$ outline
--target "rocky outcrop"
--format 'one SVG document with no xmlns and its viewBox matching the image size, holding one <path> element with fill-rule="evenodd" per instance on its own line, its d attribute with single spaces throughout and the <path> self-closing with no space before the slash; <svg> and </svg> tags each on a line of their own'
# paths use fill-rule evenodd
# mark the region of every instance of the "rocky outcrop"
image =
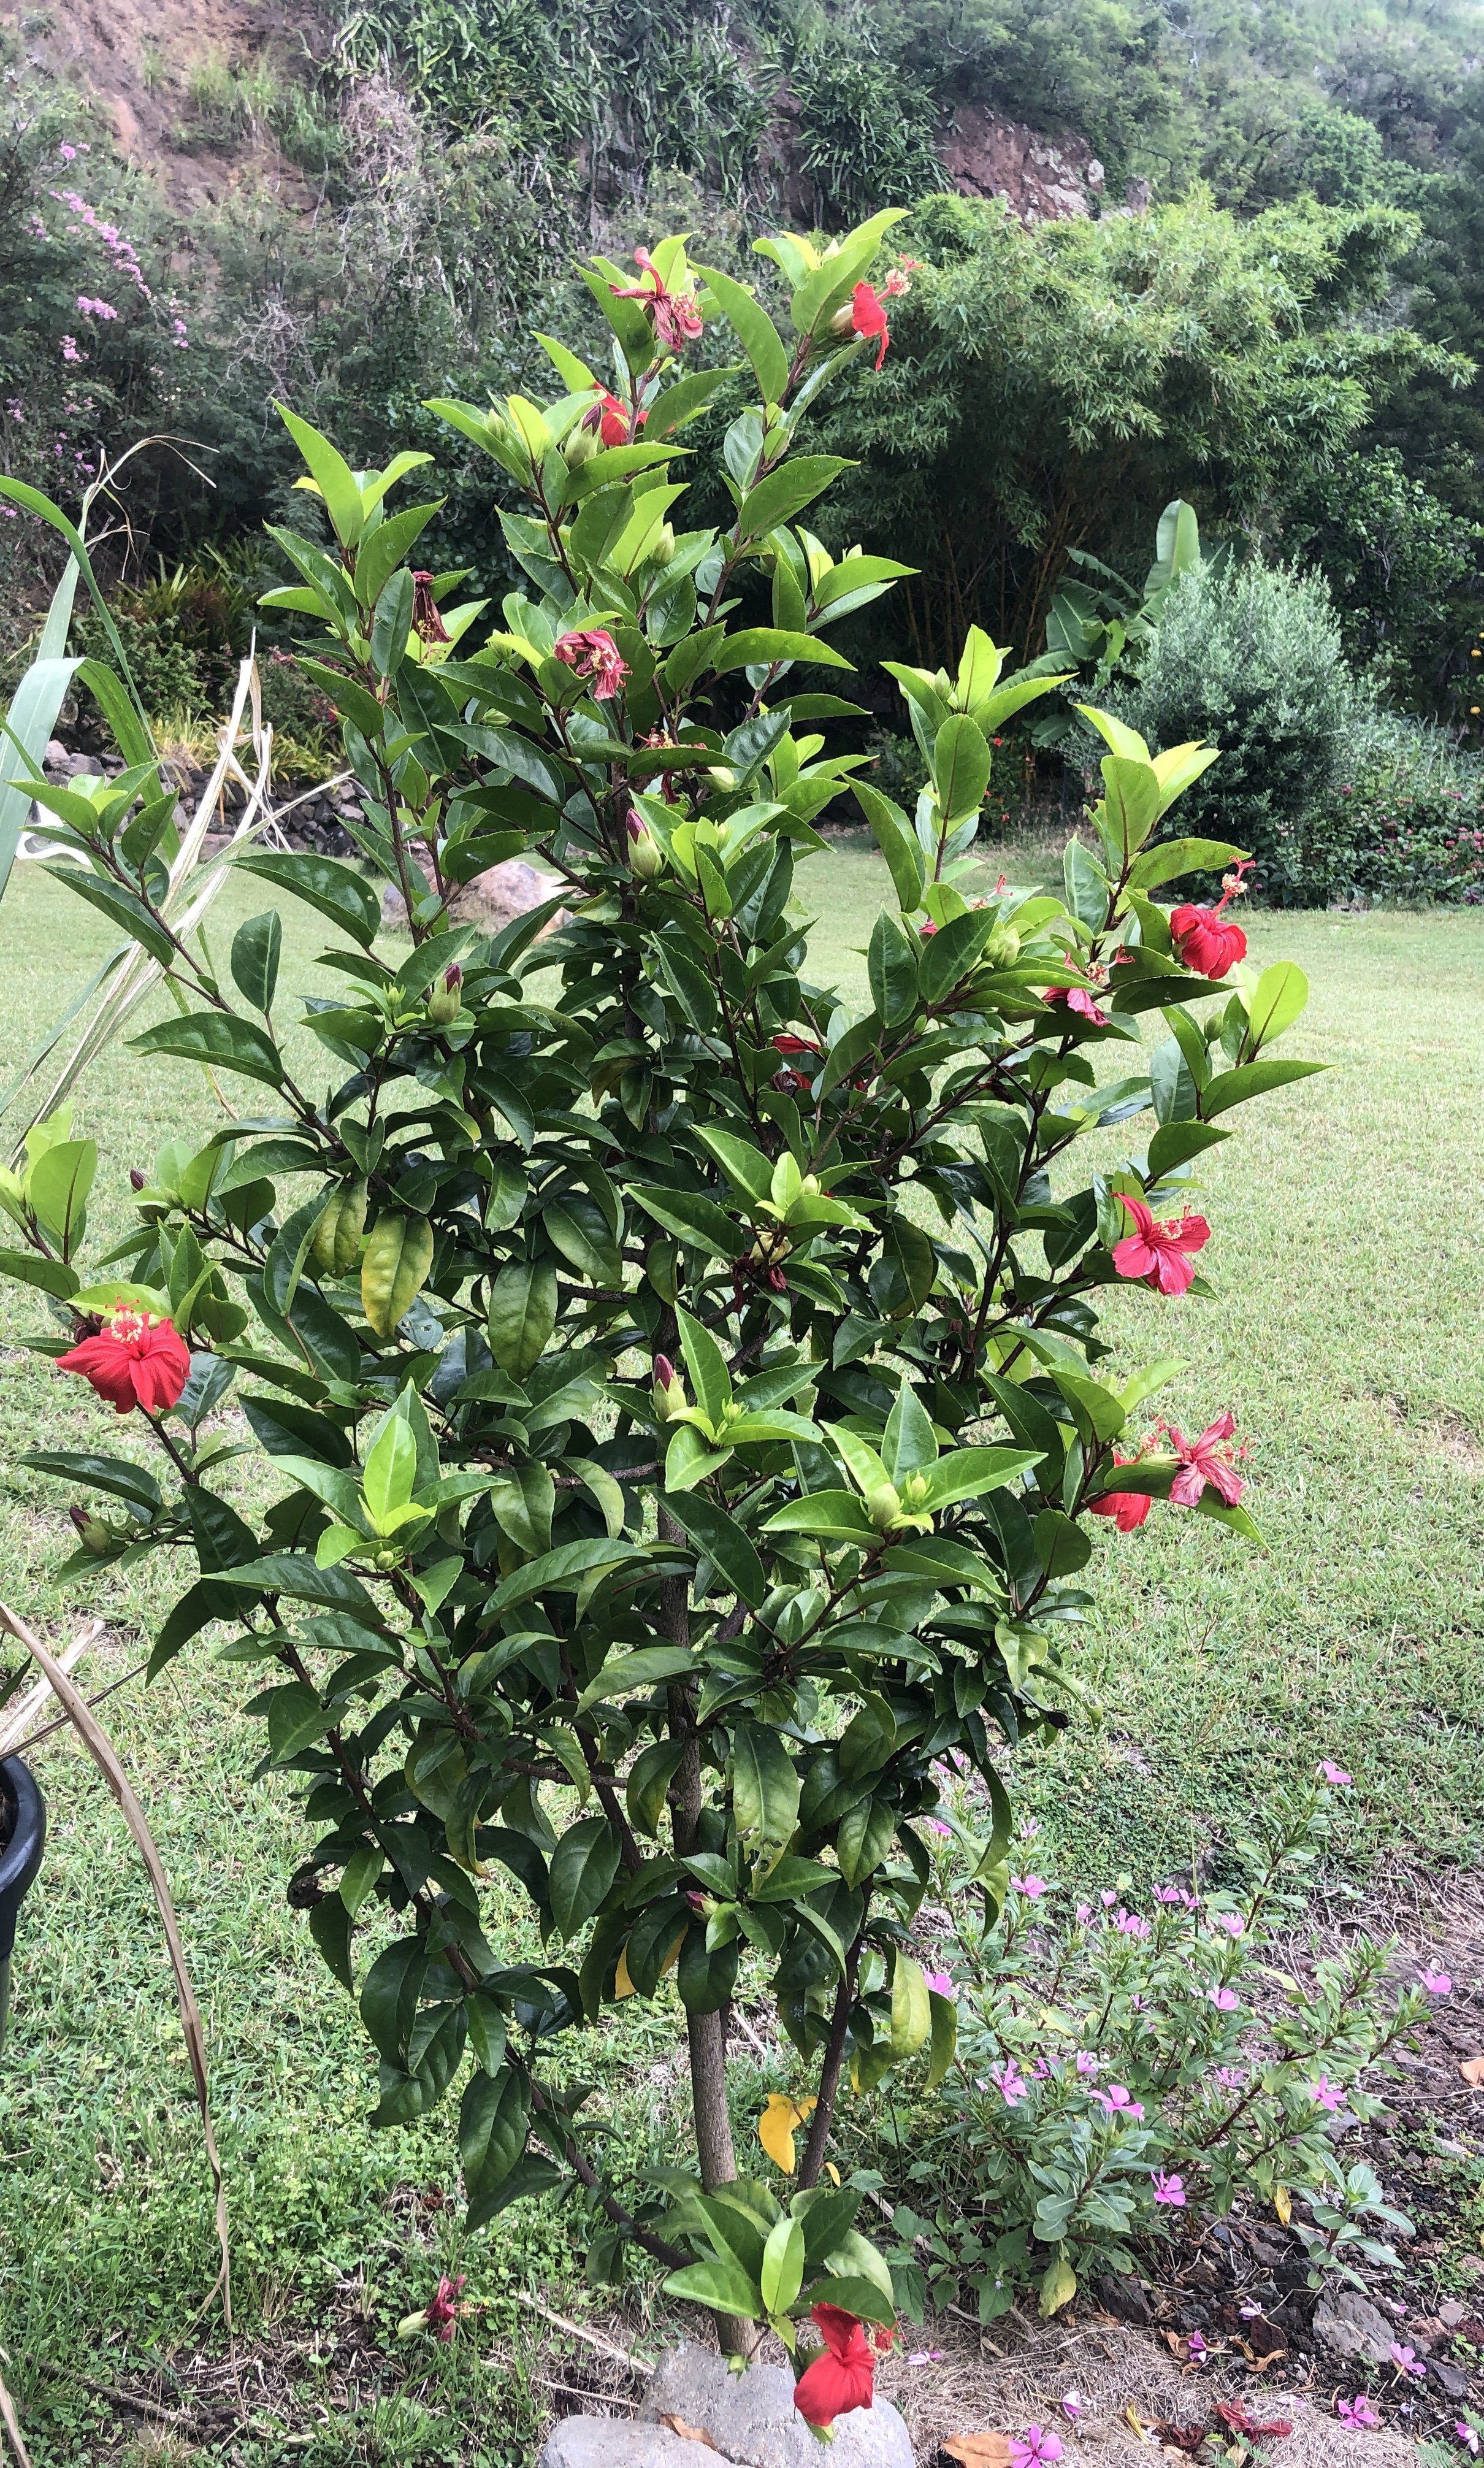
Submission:
<svg viewBox="0 0 1484 2468">
<path fill-rule="evenodd" d="M 1103 195 L 1105 169 L 1085 141 L 1074 135 L 1049 136 L 980 103 L 970 102 L 958 105 L 937 148 L 947 174 L 960 194 L 1001 199 L 1017 218 L 1028 225 L 1091 215 Z"/>
</svg>

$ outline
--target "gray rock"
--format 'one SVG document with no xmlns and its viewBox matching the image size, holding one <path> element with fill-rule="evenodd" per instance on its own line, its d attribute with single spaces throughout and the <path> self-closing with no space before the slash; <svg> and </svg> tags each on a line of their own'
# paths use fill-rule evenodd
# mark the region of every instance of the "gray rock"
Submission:
<svg viewBox="0 0 1484 2468">
<path fill-rule="evenodd" d="M 1312 2328 L 1317 2343 L 1342 2358 L 1379 2365 L 1385 2363 L 1396 2336 L 1395 2328 L 1367 2297 L 1351 2289 L 1321 2299 L 1315 2310 Z"/>
<path fill-rule="evenodd" d="M 558 887 L 553 880 L 518 858 L 510 858 L 482 872 L 451 893 L 446 905 L 451 918 L 477 926 L 486 933 L 495 934 L 519 917 L 550 901 Z M 406 908 L 399 890 L 390 884 L 382 894 L 383 925 L 393 927 L 406 923 Z M 559 911 L 542 930 L 552 932 L 567 922 L 566 911 Z"/>
<path fill-rule="evenodd" d="M 1450 2400 L 1465 2401 L 1470 2397 L 1472 2388 L 1471 2377 L 1463 2368 L 1445 2360 L 1427 2359 L 1427 2379 Z"/>
<path fill-rule="evenodd" d="M 670 2413 L 708 2434 L 724 2459 L 742 2468 L 818 2468 L 821 2453 L 816 2437 L 793 2406 L 793 2375 L 785 2367 L 757 2364 L 734 2376 L 722 2356 L 688 2342 L 663 2356 L 640 2411 L 640 2421 L 652 2425 Z M 904 2422 L 891 2402 L 878 2398 L 870 2410 L 856 2410 L 836 2419 L 829 2456 L 832 2468 L 912 2468 L 913 2449 Z M 705 2450 L 691 2443 L 685 2468 L 703 2468 Z"/>
<path fill-rule="evenodd" d="M 694 2468 L 712 2457 L 701 2447 L 656 2425 L 639 2424 L 625 2419 L 572 2416 L 558 2423 L 539 2456 L 538 2468 Z"/>
</svg>

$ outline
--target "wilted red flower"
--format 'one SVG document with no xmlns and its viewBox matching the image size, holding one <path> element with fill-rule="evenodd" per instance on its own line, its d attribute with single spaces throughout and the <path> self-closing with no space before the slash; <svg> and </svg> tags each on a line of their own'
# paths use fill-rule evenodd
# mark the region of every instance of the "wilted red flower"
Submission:
<svg viewBox="0 0 1484 2468">
<path fill-rule="evenodd" d="M 830 2304 L 816 2304 L 810 2311 L 826 2343 L 794 2387 L 795 2407 L 808 2422 L 823 2432 L 840 2415 L 873 2405 L 876 2350 L 858 2319 Z"/>
<path fill-rule="evenodd" d="M 1231 900 L 1245 890 L 1244 877 L 1255 860 L 1240 860 L 1232 874 L 1222 878 L 1223 897 L 1215 908 L 1186 904 L 1173 910 L 1169 924 L 1178 958 L 1195 972 L 1214 981 L 1245 957 L 1247 947 L 1245 933 L 1232 922 L 1222 923 L 1222 916 Z"/>
<path fill-rule="evenodd" d="M 1094 1025 L 1108 1025 L 1108 1016 L 1098 1004 L 1090 992 L 1079 987 L 1065 988 L 1049 988 L 1043 997 L 1047 1004 L 1064 1003 L 1068 1010 L 1084 1017 Z"/>
<path fill-rule="evenodd" d="M 1137 1229 L 1114 1245 L 1111 1257 L 1119 1276 L 1144 1281 L 1153 1289 L 1170 1296 L 1183 1293 L 1193 1281 L 1196 1272 L 1188 1255 L 1202 1248 L 1210 1237 L 1210 1224 L 1201 1217 L 1188 1214 L 1164 1225 L 1155 1221 L 1145 1201 L 1121 1194 L 1122 1204 Z"/>
<path fill-rule="evenodd" d="M 191 1359 L 188 1347 L 169 1318 L 126 1306 L 115 1311 L 105 1328 L 82 1340 L 57 1360 L 57 1368 L 80 1374 L 123 1415 L 138 1407 L 159 1413 L 177 1404 L 190 1374 Z"/>
<path fill-rule="evenodd" d="M 647 250 L 641 247 L 634 250 L 634 259 L 645 279 L 637 286 L 627 288 L 610 286 L 616 297 L 638 299 L 651 314 L 657 339 L 668 348 L 677 353 L 702 332 L 702 321 L 693 291 L 674 292 L 666 286 Z"/>
<path fill-rule="evenodd" d="M 424 644 L 446 643 L 450 640 L 433 598 L 433 574 L 424 570 L 416 570 L 413 575 L 414 590 L 413 628 Z"/>
<path fill-rule="evenodd" d="M 862 282 L 854 288 L 851 309 L 851 326 L 856 334 L 866 340 L 880 338 L 875 367 L 880 369 L 889 345 L 890 336 L 886 311 L 882 301 L 870 285 Z"/>
<path fill-rule="evenodd" d="M 435 2329 L 440 2342 L 451 2342 L 458 2310 L 458 2301 L 466 2284 L 465 2275 L 455 2278 L 441 2277 L 435 2294 L 425 2310 L 427 2327 Z"/>
<path fill-rule="evenodd" d="M 555 657 L 593 682 L 594 699 L 599 700 L 613 698 L 629 672 L 611 635 L 603 629 L 573 630 L 560 636 L 553 647 Z"/>
<path fill-rule="evenodd" d="M 1119 1492 L 1113 1489 L 1085 1503 L 1088 1513 L 1113 1518 L 1119 1532 L 1128 1533 L 1142 1525 L 1149 1515 L 1152 1503 L 1151 1497 L 1146 1494 Z M 1115 1467 L 1136 1461 L 1119 1456 L 1115 1451 L 1113 1460 Z"/>
<path fill-rule="evenodd" d="M 783 1032 L 774 1036 L 771 1040 L 774 1049 L 786 1059 L 787 1067 L 776 1075 L 774 1085 L 787 1093 L 799 1093 L 808 1088 L 815 1072 L 823 1060 L 822 1052 L 818 1045 L 790 1032 Z M 795 1058 L 807 1058 L 808 1068 L 794 1067 Z"/>
<path fill-rule="evenodd" d="M 1235 1470 L 1235 1451 L 1225 1446 L 1235 1429 L 1235 1417 L 1229 1410 L 1188 1444 L 1177 1428 L 1168 1428 L 1169 1441 L 1182 1467 L 1172 1483 L 1170 1497 L 1175 1503 L 1195 1507 L 1209 1484 L 1228 1506 L 1238 1502 L 1245 1486 Z"/>
</svg>

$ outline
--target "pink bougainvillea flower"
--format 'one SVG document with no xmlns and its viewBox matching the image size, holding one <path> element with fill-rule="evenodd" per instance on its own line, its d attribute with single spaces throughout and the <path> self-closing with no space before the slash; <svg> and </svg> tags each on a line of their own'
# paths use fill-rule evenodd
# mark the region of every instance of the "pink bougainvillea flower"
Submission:
<svg viewBox="0 0 1484 2468">
<path fill-rule="evenodd" d="M 1359 2393 L 1351 2398 L 1337 2396 L 1336 2403 L 1336 2414 L 1342 2423 L 1355 2430 L 1370 2430 L 1379 2427 L 1381 2420 L 1367 2394 Z"/>
<path fill-rule="evenodd" d="M 1082 987 L 1062 988 L 1046 989 L 1043 998 L 1047 1005 L 1063 1004 L 1071 1012 L 1099 1026 L 1109 1024 L 1109 1016 L 1099 1005 L 1091 993 Z"/>
<path fill-rule="evenodd" d="M 1235 1471 L 1233 1451 L 1225 1446 L 1235 1428 L 1235 1416 L 1228 1411 L 1188 1444 L 1178 1429 L 1169 1428 L 1168 1437 L 1181 1468 L 1172 1483 L 1170 1498 L 1177 1504 L 1194 1507 L 1209 1485 L 1228 1506 L 1237 1503 L 1245 1486 Z"/>
<path fill-rule="evenodd" d="M 928 1971 L 924 1974 L 925 1983 L 928 1990 L 946 1998 L 952 1999 L 955 1995 L 954 1985 L 950 1975 L 940 1971 Z"/>
<path fill-rule="evenodd" d="M 1393 2341 L 1388 2352 L 1390 2362 L 1397 2370 L 1405 2376 L 1418 2379 L 1426 2379 L 1426 2365 L 1417 2357 L 1414 2347 Z"/>
<path fill-rule="evenodd" d="M 123 1415 L 140 1407 L 151 1412 L 165 1412 L 178 1402 L 191 1372 L 190 1351 L 169 1318 L 126 1306 L 115 1311 L 103 1329 L 86 1337 L 57 1360 L 57 1368 L 80 1375 Z"/>
<path fill-rule="evenodd" d="M 1174 909 L 1169 922 L 1177 956 L 1194 972 L 1214 981 L 1245 957 L 1247 946 L 1244 932 L 1231 921 L 1223 922 L 1223 914 L 1231 900 L 1246 890 L 1244 878 L 1253 860 L 1241 860 L 1232 874 L 1222 878 L 1223 897 L 1215 908 L 1186 904 Z"/>
<path fill-rule="evenodd" d="M 1032 1873 L 1025 1876 L 1012 1876 L 1009 1882 L 1012 1888 L 1030 1900 L 1037 1901 L 1048 1891 L 1046 1881 Z"/>
<path fill-rule="evenodd" d="M 839 2416 L 873 2405 L 876 2350 L 858 2319 L 827 2303 L 812 2307 L 812 2318 L 823 2336 L 825 2345 L 795 2385 L 794 2405 L 807 2421 L 822 2432 Z"/>
<path fill-rule="evenodd" d="M 1182 2177 L 1177 2174 L 1166 2174 L 1157 2170 L 1153 2174 L 1152 2184 L 1153 2197 L 1155 2204 L 1175 2207 L 1185 2207 L 1186 2197 Z"/>
<path fill-rule="evenodd" d="M 1024 2436 L 1018 2439 L 1012 2437 L 1010 2447 L 1012 2468 L 1045 2468 L 1063 2457 L 1063 2446 L 1061 2436 L 1052 2429 L 1044 2429 L 1035 2424 L 1026 2426 Z"/>
<path fill-rule="evenodd" d="M 611 635 L 603 629 L 573 630 L 559 637 L 553 647 L 554 657 L 572 668 L 577 674 L 593 680 L 594 698 L 599 701 L 613 698 L 629 672 Z"/>
<path fill-rule="evenodd" d="M 641 284 L 627 288 L 609 286 L 616 297 L 637 299 L 651 316 L 656 338 L 666 348 L 678 353 L 702 333 L 702 319 L 692 290 L 674 291 L 665 284 L 647 250 L 641 247 L 634 250 L 635 263 L 641 268 Z"/>
<path fill-rule="evenodd" d="M 1430 1996 L 1439 1998 L 1449 1996 L 1452 1989 L 1451 1977 L 1446 1973 L 1429 1967 L 1423 1970 L 1420 1976 L 1420 1984 Z"/>
<path fill-rule="evenodd" d="M 1112 1518 L 1120 1533 L 1128 1533 L 1137 1529 L 1147 1520 L 1152 1504 L 1150 1495 L 1111 1490 L 1085 1503 L 1088 1513 Z M 1119 1455 L 1115 1451 L 1113 1459 L 1114 1467 L 1138 1461 Z"/>
<path fill-rule="evenodd" d="M 1196 1272 L 1188 1255 L 1201 1249 L 1210 1239 L 1210 1225 L 1202 1217 L 1188 1214 L 1161 1225 L 1144 1201 L 1125 1194 L 1118 1197 L 1136 1229 L 1114 1245 L 1111 1256 L 1116 1272 L 1126 1279 L 1142 1281 L 1166 1295 L 1180 1295 L 1190 1287 Z"/>
</svg>

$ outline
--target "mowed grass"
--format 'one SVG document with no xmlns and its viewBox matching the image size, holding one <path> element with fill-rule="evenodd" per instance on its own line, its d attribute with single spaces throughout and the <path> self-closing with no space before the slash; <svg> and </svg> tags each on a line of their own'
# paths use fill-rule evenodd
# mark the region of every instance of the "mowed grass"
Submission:
<svg viewBox="0 0 1484 2468">
<path fill-rule="evenodd" d="M 1107 1716 L 1021 1759 L 1021 1792 L 1041 1821 L 1035 1864 L 1051 1877 L 1150 1875 L 1219 1839 L 1288 1776 L 1331 1753 L 1358 1777 L 1342 1856 L 1352 1864 L 1475 1857 L 1480 1835 L 1481 1545 L 1484 1542 L 1484 1338 L 1477 1206 L 1484 1071 L 1484 918 L 1467 915 L 1258 916 L 1248 922 L 1255 959 L 1298 959 L 1314 995 L 1287 1046 L 1336 1067 L 1244 1110 L 1202 1178 L 1214 1304 L 1116 1293 L 1107 1322 L 1121 1364 L 1177 1352 L 1189 1366 L 1158 1403 L 1189 1429 L 1232 1405 L 1247 1442 L 1260 1549 L 1163 1508 L 1134 1536 L 1100 1530 L 1091 1572 L 1104 1603 L 1078 1661 Z M 294 2386 L 291 2401 L 244 2383 L 243 2423 L 208 2456 L 252 2462 L 444 2461 L 506 2468 L 532 2457 L 543 2396 L 521 2365 L 515 2290 L 541 2285 L 559 2307 L 581 2270 L 565 2221 L 526 2205 L 460 2251 L 447 2114 L 411 2132 L 367 2136 L 374 2072 L 357 2022 L 283 1896 L 307 1838 L 285 1792 L 254 1776 L 262 1728 L 241 1715 L 242 1680 L 198 1642 L 152 1687 L 125 1687 L 106 1709 L 171 1874 L 210 2035 L 217 2128 L 228 2170 L 242 2341 L 271 2345 Z M 65 1738 L 37 1757 L 54 1826 L 43 1884 L 27 1907 L 17 1950 L 16 2014 L 0 2068 L 0 2338 L 37 2468 L 88 2460 L 109 2411 L 68 2374 L 106 2384 L 214 2335 L 193 2319 L 214 2276 L 209 2197 L 165 1957 L 141 1868 L 103 1787 Z M 94 1603 L 110 1616 L 109 1641 L 86 1668 L 96 1685 L 125 1673 L 186 1568 L 147 1568 L 62 1599 L 47 1579 L 70 1541 L 62 1489 L 15 1467 L 24 1448 L 137 1445 L 85 1389 L 17 1348 L 0 1384 L 0 1593 L 57 1636 Z M 107 929 L 67 893 L 27 870 L 7 896 L 0 1064 L 5 1078 L 106 947 Z M 218 1120 L 206 1085 L 114 1047 L 81 1089 L 79 1125 L 100 1140 L 99 1247 L 126 1223 L 126 1168 L 148 1165 L 161 1140 Z M 573 2051 L 626 2148 L 674 2149 L 675 2017 L 660 2005 Z M 874 857 L 834 850 L 800 872 L 800 895 L 818 920 L 813 974 L 864 993 L 863 948 L 886 879 Z M 454 2263 L 490 2311 L 449 2350 L 420 2341 L 400 2363 L 339 2374 L 330 2325 L 375 2347 Z M 285 986 L 316 990 L 314 919 L 285 905 Z M 44 1323 L 42 1301 L 3 1295 L 6 1340 Z M 258 901 L 233 887 L 218 905 L 216 946 Z M 1144 1136 L 1134 1124 L 1097 1142 L 1107 1159 Z"/>
</svg>

